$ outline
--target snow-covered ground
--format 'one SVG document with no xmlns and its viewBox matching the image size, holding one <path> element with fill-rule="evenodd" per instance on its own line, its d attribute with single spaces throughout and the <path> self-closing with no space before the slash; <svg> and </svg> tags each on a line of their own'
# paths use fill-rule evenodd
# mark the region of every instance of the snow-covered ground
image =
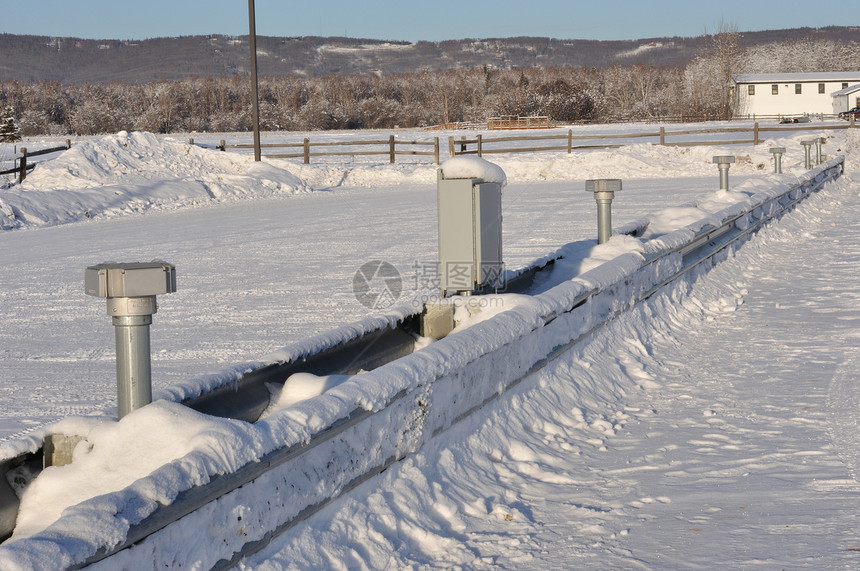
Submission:
<svg viewBox="0 0 860 571">
<path fill-rule="evenodd" d="M 834 186 L 767 231 L 692 286 L 685 283 L 633 310 L 532 378 L 510 396 L 437 438 L 428 448 L 324 510 L 245 563 L 244 569 L 383 568 L 627 569 L 857 569 L 860 533 L 855 522 L 860 504 L 860 435 L 857 417 L 860 376 L 860 286 L 855 278 L 860 256 L 860 192 L 854 183 Z"/>
<path fill-rule="evenodd" d="M 858 288 L 853 277 L 860 252 L 858 187 L 851 177 L 859 135 L 835 130 L 826 152 L 846 154 L 848 175 L 749 244 L 693 287 L 686 283 L 642 305 L 519 386 L 514 393 L 434 440 L 433 444 L 322 511 L 245 564 L 246 568 L 315 567 L 498 566 L 512 568 L 590 566 L 620 568 L 747 566 L 758 562 L 776 566 L 852 566 L 860 540 L 850 527 L 859 497 L 854 475 L 860 452 L 851 413 L 857 361 Z M 298 164 L 202 150 L 168 138 L 123 133 L 83 143 L 37 169 L 24 185 L 2 189 L 0 208 L 2 250 L 1 294 L 6 317 L 0 324 L 0 400 L 5 410 L 0 431 L 8 452 L 14 439 L 68 414 L 112 415 L 114 392 L 112 329 L 100 300 L 83 295 L 83 268 L 104 261 L 166 260 L 178 266 L 178 292 L 161 297 L 153 329 L 153 377 L 157 394 L 188 378 L 238 362 L 259 359 L 283 346 L 370 313 L 353 295 L 353 274 L 367 260 L 387 260 L 401 272 L 405 290 L 400 302 L 435 294 L 425 268 L 436 258 L 435 167 L 424 164 Z M 617 150 L 493 157 L 508 175 L 504 199 L 504 251 L 508 268 L 521 267 L 563 246 L 590 250 L 596 232 L 594 199 L 583 191 L 585 178 L 623 178 L 625 187 L 612 204 L 615 226 L 693 200 L 715 198 L 718 179 L 712 155 L 738 154 L 731 172 L 732 187 L 751 191 L 777 183 L 767 146 L 670 148 L 636 145 Z M 785 173 L 802 173 L 802 134 L 772 141 L 788 148 Z M 196 446 L 193 435 L 167 454 L 183 454 Z M 677 223 L 687 213 L 676 209 L 664 217 Z"/>
<path fill-rule="evenodd" d="M 85 267 L 103 262 L 164 260 L 177 266 L 178 292 L 160 297 L 152 329 L 154 389 L 158 390 L 228 364 L 257 359 L 292 342 L 366 316 L 369 312 L 353 295 L 353 275 L 365 262 L 384 259 L 396 267 L 403 278 L 403 302 L 415 292 L 431 295 L 437 254 L 435 168 L 432 164 L 342 163 L 306 166 L 287 161 L 253 162 L 252 157 L 190 147 L 183 138 L 165 139 L 142 133 L 122 133 L 73 145 L 73 149 L 39 167 L 23 183 L 0 191 L 0 225 L 18 229 L 0 234 L 3 241 L 0 292 L 5 318 L 0 324 L 0 400 L 9 411 L 0 418 L 0 438 L 22 433 L 68 414 L 88 413 L 113 405 L 114 385 L 113 330 L 102 301 L 82 294 Z M 732 148 L 677 149 L 638 145 L 614 151 L 526 154 L 493 157 L 509 176 L 503 204 L 505 261 L 509 268 L 522 267 L 566 244 L 596 237 L 596 204 L 584 189 L 585 178 L 624 178 L 625 189 L 612 204 L 615 225 L 703 196 L 719 185 L 711 155 L 735 152 Z M 731 174 L 732 183 L 771 172 L 771 155 L 763 145 L 744 149 Z M 803 159 L 799 142 L 782 141 L 796 151 L 785 160 L 795 168 Z"/>
</svg>

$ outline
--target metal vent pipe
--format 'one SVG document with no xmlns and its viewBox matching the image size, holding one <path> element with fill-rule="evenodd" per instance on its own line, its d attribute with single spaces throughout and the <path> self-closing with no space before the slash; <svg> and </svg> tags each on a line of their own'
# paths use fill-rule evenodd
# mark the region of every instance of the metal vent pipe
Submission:
<svg viewBox="0 0 860 571">
<path fill-rule="evenodd" d="M 720 189 L 728 191 L 729 189 L 729 168 L 736 160 L 734 156 L 713 156 L 713 163 L 718 165 L 720 176 Z"/>
<path fill-rule="evenodd" d="M 156 294 L 172 293 L 176 290 L 175 269 L 173 265 L 160 262 L 147 263 L 108 263 L 87 267 L 85 277 L 85 293 L 106 299 L 107 314 L 111 316 L 115 331 L 118 418 L 122 418 L 129 413 L 152 402 L 151 376 L 150 325 L 157 310 Z"/>
<path fill-rule="evenodd" d="M 774 156 L 774 173 L 778 174 L 782 174 L 782 156 L 785 152 L 786 149 L 783 147 L 771 147 L 770 151 Z"/>
<path fill-rule="evenodd" d="M 586 181 L 585 190 L 593 193 L 597 206 L 598 230 L 598 244 L 602 244 L 608 241 L 612 234 L 611 211 L 611 204 L 614 197 L 614 193 L 622 190 L 622 181 L 619 179 L 595 179 Z"/>
</svg>

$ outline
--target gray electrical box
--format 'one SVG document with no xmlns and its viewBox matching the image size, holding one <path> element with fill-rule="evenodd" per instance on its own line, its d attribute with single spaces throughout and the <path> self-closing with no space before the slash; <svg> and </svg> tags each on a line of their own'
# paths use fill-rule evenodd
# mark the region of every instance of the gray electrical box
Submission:
<svg viewBox="0 0 860 571">
<path fill-rule="evenodd" d="M 171 264 L 160 262 L 136 263 L 106 263 L 87 267 L 85 275 L 85 293 L 93 296 L 106 298 L 129 297 L 143 297 L 176 292 L 176 282 L 175 267 Z"/>
<path fill-rule="evenodd" d="M 450 291 L 471 293 L 481 286 L 493 284 L 501 278 L 503 269 L 502 254 L 502 229 L 501 184 L 471 178 L 445 179 L 440 168 L 437 179 L 438 223 L 439 241 L 440 285 L 443 295 Z"/>
</svg>

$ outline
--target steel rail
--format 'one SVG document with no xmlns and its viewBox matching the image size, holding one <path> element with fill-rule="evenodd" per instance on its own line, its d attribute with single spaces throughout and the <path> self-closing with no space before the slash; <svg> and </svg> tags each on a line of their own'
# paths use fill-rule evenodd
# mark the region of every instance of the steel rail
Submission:
<svg viewBox="0 0 860 571">
<path fill-rule="evenodd" d="M 740 240 L 755 233 L 768 222 L 783 215 L 827 182 L 839 177 L 844 169 L 844 156 L 826 165 L 816 177 L 791 187 L 786 191 L 725 220 L 718 226 L 708 226 L 700 229 L 692 239 L 681 245 L 647 255 L 637 272 L 669 256 L 682 256 L 680 267 L 650 288 L 616 308 L 591 328 L 556 346 L 497 391 L 475 404 L 432 432 L 432 437 L 472 414 L 560 356 L 625 311 L 653 295 L 662 288 Z M 246 374 L 237 386 L 225 387 L 184 403 L 202 412 L 253 421 L 268 404 L 268 391 L 262 394 L 266 382 L 283 382 L 289 374 L 300 370 L 328 374 L 372 369 L 408 355 L 414 348 L 414 334 L 421 316 L 417 313 L 405 318 L 396 329 L 380 329 L 346 342 L 323 353 L 293 362 L 264 367 Z M 103 560 L 162 530 L 174 522 L 238 488 L 248 485 L 270 470 L 301 458 L 304 454 L 387 409 L 410 393 L 405 389 L 391 397 L 381 408 L 373 412 L 357 408 L 311 438 L 307 443 L 274 450 L 259 460 L 249 463 L 232 473 L 214 477 L 209 483 L 185 490 L 170 505 L 161 505 L 148 517 L 131 527 L 124 541 L 111 548 L 100 548 L 83 562 L 70 568 L 75 569 Z M 392 456 L 366 469 L 325 499 L 307 507 L 260 538 L 247 543 L 230 559 L 218 562 L 214 568 L 224 568 L 234 564 L 241 558 L 260 550 L 279 534 L 307 518 L 344 493 L 381 472 L 402 457 Z M 543 314 L 535 327 L 518 338 L 522 339 L 548 326 L 563 315 L 572 313 L 601 292 L 593 287 L 573 299 L 563 311 Z M 538 273 L 554 262 L 550 261 L 539 268 L 531 268 L 522 274 L 515 289 L 525 291 Z M 739 227 L 742 218 L 751 223 Z"/>
</svg>

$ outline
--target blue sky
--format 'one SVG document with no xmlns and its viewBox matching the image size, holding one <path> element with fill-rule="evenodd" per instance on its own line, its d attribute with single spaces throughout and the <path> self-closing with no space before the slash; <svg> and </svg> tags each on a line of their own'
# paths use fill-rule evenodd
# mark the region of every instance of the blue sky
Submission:
<svg viewBox="0 0 860 571">
<path fill-rule="evenodd" d="M 332 35 L 406 41 L 521 36 L 540 36 L 564 39 L 638 39 L 663 36 L 696 36 L 716 31 L 721 22 L 743 31 L 836 25 L 860 25 L 860 17 L 855 0 L 831 0 L 821 7 L 802 0 L 723 0 L 715 2 L 664 0 L 587 0 L 438 0 L 431 2 L 372 0 L 303 0 L 299 3 L 280 0 L 255 0 L 258 35 L 273 36 Z M 0 15 L 0 32 L 100 39 L 142 39 L 156 37 L 209 34 L 247 35 L 248 31 L 248 3 L 244 0 L 42 0 L 35 3 L 5 0 Z"/>
</svg>

